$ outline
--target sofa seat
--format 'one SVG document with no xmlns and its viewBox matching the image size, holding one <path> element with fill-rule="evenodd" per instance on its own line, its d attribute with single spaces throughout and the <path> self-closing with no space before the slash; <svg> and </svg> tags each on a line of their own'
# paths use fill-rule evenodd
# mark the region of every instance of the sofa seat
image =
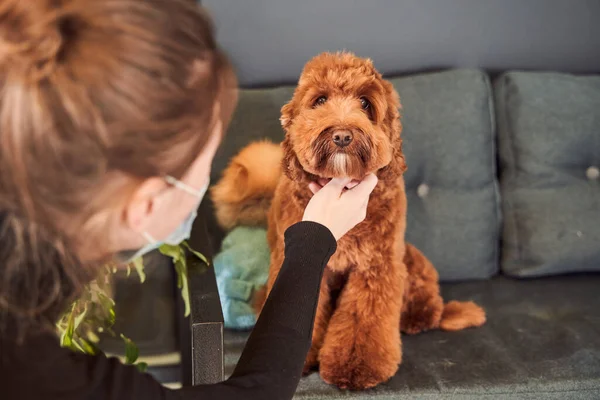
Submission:
<svg viewBox="0 0 600 400">
<path fill-rule="evenodd" d="M 500 276 L 487 281 L 442 284 L 442 292 L 446 299 L 473 300 L 485 307 L 489 320 L 482 328 L 456 332 L 433 331 L 413 336 L 403 335 L 404 357 L 398 373 L 387 383 L 366 392 L 343 392 L 324 383 L 316 373 L 302 379 L 295 398 L 300 399 L 506 399 L 600 399 L 600 273 L 543 278 L 532 280 L 516 280 Z M 226 373 L 231 374 L 249 333 L 228 331 L 225 335 L 225 357 Z"/>
</svg>

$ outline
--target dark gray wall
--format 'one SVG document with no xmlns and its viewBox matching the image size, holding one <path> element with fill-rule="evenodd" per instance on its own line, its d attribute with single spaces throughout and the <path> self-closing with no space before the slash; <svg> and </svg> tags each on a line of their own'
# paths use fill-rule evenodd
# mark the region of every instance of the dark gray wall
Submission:
<svg viewBox="0 0 600 400">
<path fill-rule="evenodd" d="M 294 82 L 308 59 L 320 52 L 346 49 L 354 51 L 360 55 L 373 58 L 380 71 L 390 74 L 453 67 L 481 67 L 491 70 L 520 69 L 541 69 L 583 73 L 600 71 L 600 0 L 302 0 L 202 0 L 203 4 L 210 10 L 216 22 L 220 42 L 229 54 L 237 68 L 243 86 Z"/>
</svg>

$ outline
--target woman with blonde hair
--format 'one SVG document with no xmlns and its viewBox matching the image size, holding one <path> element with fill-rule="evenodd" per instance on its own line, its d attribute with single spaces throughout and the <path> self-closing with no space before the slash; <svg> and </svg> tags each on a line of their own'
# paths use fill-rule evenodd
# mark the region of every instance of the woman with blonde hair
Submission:
<svg viewBox="0 0 600 400">
<path fill-rule="evenodd" d="M 211 162 L 236 103 L 235 76 L 225 56 L 216 45 L 210 20 L 198 6 L 187 0 L 0 0 L 0 391 L 2 399 L 144 399 L 290 399 L 294 394 L 309 346 L 320 281 L 324 267 L 335 250 L 337 240 L 364 218 L 368 197 L 378 180 L 371 175 L 352 190 L 342 191 L 348 181 L 334 180 L 313 196 L 302 220 L 286 231 L 286 257 L 281 272 L 233 375 L 223 383 L 172 390 L 165 389 L 149 375 L 101 355 L 87 356 L 61 348 L 53 328 L 58 317 L 106 261 L 124 263 L 165 243 L 177 244 L 187 238 L 199 204 L 207 188 Z"/>
</svg>

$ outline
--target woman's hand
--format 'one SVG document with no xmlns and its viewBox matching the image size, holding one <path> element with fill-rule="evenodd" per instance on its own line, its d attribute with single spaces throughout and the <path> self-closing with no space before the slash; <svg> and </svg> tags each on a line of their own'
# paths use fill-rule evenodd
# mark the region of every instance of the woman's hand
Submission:
<svg viewBox="0 0 600 400">
<path fill-rule="evenodd" d="M 329 229 L 337 241 L 356 225 L 364 220 L 366 216 L 369 197 L 371 193 L 377 184 L 378 180 L 374 173 L 366 176 L 363 180 L 357 183 L 349 178 L 334 178 L 326 184 L 322 186 L 315 182 L 311 183 L 308 188 L 315 194 L 309 202 L 304 212 L 303 221 L 310 221 L 320 223 Z"/>
</svg>

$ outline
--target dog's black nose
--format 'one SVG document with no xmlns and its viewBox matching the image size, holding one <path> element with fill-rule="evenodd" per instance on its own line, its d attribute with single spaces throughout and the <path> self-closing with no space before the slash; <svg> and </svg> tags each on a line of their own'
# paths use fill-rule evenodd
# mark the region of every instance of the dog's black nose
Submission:
<svg viewBox="0 0 600 400">
<path fill-rule="evenodd" d="M 349 131 L 335 131 L 332 136 L 332 139 L 335 144 L 340 147 L 345 147 L 349 145 L 352 141 L 353 140 L 353 136 L 351 132 Z"/>
</svg>

